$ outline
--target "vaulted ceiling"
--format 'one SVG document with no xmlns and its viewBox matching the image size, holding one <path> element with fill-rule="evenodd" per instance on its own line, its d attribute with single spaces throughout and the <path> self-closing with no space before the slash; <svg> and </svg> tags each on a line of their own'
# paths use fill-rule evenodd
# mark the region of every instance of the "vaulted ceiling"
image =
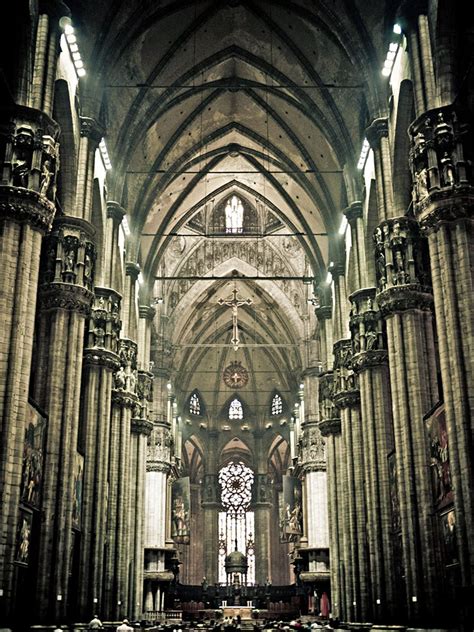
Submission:
<svg viewBox="0 0 474 632">
<path fill-rule="evenodd" d="M 164 298 L 157 319 L 157 335 L 167 337 L 174 349 L 174 368 L 185 395 L 198 386 L 206 394 L 208 408 L 218 415 L 231 393 L 222 383 L 221 372 L 229 361 L 237 358 L 252 371 L 246 399 L 256 416 L 275 388 L 291 397 L 306 362 L 302 342 L 314 336 L 316 324 L 310 303 L 313 287 L 304 285 L 303 276 L 322 282 L 328 262 L 336 256 L 341 240 L 336 238 L 343 207 L 361 195 L 356 165 L 367 120 L 378 114 L 378 93 L 386 89 L 380 75 L 397 2 L 356 0 L 142 1 L 73 0 L 70 4 L 81 50 L 94 78 L 84 84 L 88 100 L 101 99 L 101 111 L 107 125 L 107 142 L 113 165 L 108 195 L 126 207 L 131 231 L 130 248 L 135 249 L 150 296 Z M 198 229 L 196 218 L 207 217 L 233 193 L 241 197 L 265 222 L 270 217 L 276 228 L 241 236 L 211 235 L 205 220 Z M 242 349 L 232 350 L 230 309 L 217 303 L 234 289 L 253 303 L 239 309 Z"/>
</svg>

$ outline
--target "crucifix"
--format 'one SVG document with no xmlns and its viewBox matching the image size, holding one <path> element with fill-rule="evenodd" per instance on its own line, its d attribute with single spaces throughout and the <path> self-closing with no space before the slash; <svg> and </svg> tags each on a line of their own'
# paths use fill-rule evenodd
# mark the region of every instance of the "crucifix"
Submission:
<svg viewBox="0 0 474 632">
<path fill-rule="evenodd" d="M 238 318 L 238 307 L 239 307 L 245 304 L 250 305 L 252 302 L 252 300 L 248 298 L 244 300 L 237 299 L 237 290 L 235 287 L 232 293 L 232 297 L 225 300 L 221 298 L 217 301 L 219 305 L 225 305 L 232 308 L 232 315 L 233 335 L 231 341 L 233 345 L 234 350 L 237 351 L 239 347 Z"/>
</svg>

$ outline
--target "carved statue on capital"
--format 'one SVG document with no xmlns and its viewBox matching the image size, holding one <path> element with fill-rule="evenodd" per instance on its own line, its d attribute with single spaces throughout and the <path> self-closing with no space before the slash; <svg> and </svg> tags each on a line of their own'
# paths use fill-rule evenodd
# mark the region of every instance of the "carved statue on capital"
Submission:
<svg viewBox="0 0 474 632">
<path fill-rule="evenodd" d="M 332 371 L 322 374 L 319 380 L 319 411 L 321 419 L 329 419 L 337 416 L 333 400 L 334 394 L 334 375 Z"/>
<path fill-rule="evenodd" d="M 117 391 L 125 391 L 129 394 L 136 396 L 138 376 L 137 363 L 137 344 L 132 340 L 121 338 L 119 341 L 118 352 L 120 365 L 114 376 L 114 389 Z"/>
<path fill-rule="evenodd" d="M 137 395 L 139 400 L 140 414 L 141 418 L 148 419 L 150 415 L 150 406 L 153 400 L 153 375 L 147 371 L 138 370 Z"/>
<path fill-rule="evenodd" d="M 325 443 L 317 424 L 312 424 L 303 428 L 299 441 L 300 455 L 300 460 L 302 467 L 306 470 L 324 470 L 326 466 L 326 460 Z"/>
<path fill-rule="evenodd" d="M 173 441 L 171 431 L 166 427 L 160 424 L 154 424 L 147 445 L 147 470 L 149 465 L 157 464 L 161 463 L 169 465 L 171 460 L 171 453 L 173 445 Z"/>
<path fill-rule="evenodd" d="M 429 283 L 428 268 L 426 260 L 426 248 L 417 221 L 407 216 L 384 220 L 375 230 L 374 235 L 377 285 L 379 293 L 391 287 L 412 284 L 424 286 Z"/>
<path fill-rule="evenodd" d="M 452 221 L 466 216 L 473 204 L 466 204 L 466 197 L 472 198 L 472 166 L 473 154 L 471 137 L 469 126 L 461 121 L 455 106 L 446 106 L 425 112 L 413 122 L 409 129 L 411 138 L 410 163 L 413 181 L 412 196 L 414 213 L 425 231 L 430 231 L 437 228 L 442 221 Z"/>
<path fill-rule="evenodd" d="M 353 371 L 358 373 L 365 368 L 382 364 L 387 362 L 386 340 L 382 315 L 377 303 L 375 288 L 366 288 L 355 292 L 349 297 L 352 304 L 350 319 L 350 325 L 352 344 L 352 359 L 351 363 Z"/>
<path fill-rule="evenodd" d="M 360 398 L 358 388 L 358 377 L 353 368 L 353 343 L 351 339 L 342 339 L 334 344 L 334 390 L 333 401 L 338 408 L 357 404 Z"/>
<path fill-rule="evenodd" d="M 15 106 L 4 111 L 5 124 L 0 125 L 0 160 L 3 164 L 0 192 L 0 213 L 18 221 L 27 221 L 45 232 L 50 229 L 55 213 L 56 175 L 59 165 L 59 126 L 43 112 L 22 106 Z"/>
</svg>

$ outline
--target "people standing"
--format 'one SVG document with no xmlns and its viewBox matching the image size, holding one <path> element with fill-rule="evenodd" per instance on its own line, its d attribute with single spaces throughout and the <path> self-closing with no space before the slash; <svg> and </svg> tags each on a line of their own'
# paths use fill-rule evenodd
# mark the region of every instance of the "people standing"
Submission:
<svg viewBox="0 0 474 632">
<path fill-rule="evenodd" d="M 116 632 L 133 632 L 133 628 L 129 625 L 129 623 L 128 619 L 124 619 L 121 625 L 120 625 L 116 628 Z"/>
<path fill-rule="evenodd" d="M 92 619 L 89 624 L 89 630 L 92 630 L 103 629 L 103 625 L 97 614 L 94 614 Z"/>
</svg>

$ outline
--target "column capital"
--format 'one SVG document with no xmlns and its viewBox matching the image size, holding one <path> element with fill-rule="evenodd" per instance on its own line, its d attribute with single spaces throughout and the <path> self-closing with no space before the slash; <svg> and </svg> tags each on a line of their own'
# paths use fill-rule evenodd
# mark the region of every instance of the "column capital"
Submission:
<svg viewBox="0 0 474 632">
<path fill-rule="evenodd" d="M 82 137 L 86 137 L 93 141 L 97 145 L 99 144 L 105 133 L 105 127 L 95 119 L 90 117 L 80 116 L 80 134 Z"/>
<path fill-rule="evenodd" d="M 51 230 L 56 209 L 54 203 L 46 199 L 37 192 L 29 190 L 24 190 L 10 186 L 0 186 L 0 217 L 6 217 L 10 220 L 20 224 L 27 223 L 44 234 Z"/>
<path fill-rule="evenodd" d="M 115 355 L 118 353 L 118 344 L 121 326 L 120 313 L 121 295 L 111 288 L 94 287 L 94 299 L 87 333 L 86 346 L 88 351 L 103 349 L 110 351 Z"/>
<path fill-rule="evenodd" d="M 388 364 L 388 352 L 384 348 L 379 350 L 370 350 L 361 352 L 353 356 L 352 364 L 354 372 L 359 373 L 365 370 L 370 369 Z"/>
<path fill-rule="evenodd" d="M 328 266 L 328 270 L 331 274 L 333 278 L 333 279 L 337 279 L 338 277 L 346 275 L 345 274 L 345 267 L 343 263 L 338 261 L 334 262 Z"/>
<path fill-rule="evenodd" d="M 376 149 L 379 144 L 381 139 L 388 136 L 388 119 L 384 117 L 374 119 L 365 132 L 366 137 L 372 149 Z"/>
<path fill-rule="evenodd" d="M 149 462 L 147 461 L 146 467 L 146 471 L 149 472 L 161 472 L 165 474 L 169 474 L 171 470 L 171 465 L 170 463 L 162 462 Z"/>
<path fill-rule="evenodd" d="M 322 370 L 320 365 L 316 365 L 318 366 L 312 366 L 308 367 L 303 371 L 302 375 L 302 379 L 309 378 L 316 378 L 321 376 Z"/>
<path fill-rule="evenodd" d="M 91 366 L 96 366 L 106 368 L 115 371 L 120 367 L 119 358 L 117 354 L 107 349 L 87 348 L 84 351 L 83 359 L 84 365 Z"/>
<path fill-rule="evenodd" d="M 152 321 L 156 313 L 156 309 L 151 306 L 147 305 L 139 305 L 139 317 L 147 320 Z"/>
<path fill-rule="evenodd" d="M 334 399 L 334 403 L 337 408 L 357 408 L 360 404 L 360 390 L 349 390 L 341 391 L 335 394 Z"/>
<path fill-rule="evenodd" d="M 430 233 L 438 229 L 441 224 L 472 217 L 472 211 L 474 196 L 474 181 L 467 158 L 470 154 L 469 131 L 470 125 L 464 123 L 455 106 L 450 105 L 426 111 L 410 125 L 409 131 L 411 138 L 410 161 L 413 180 L 412 200 L 414 212 L 424 232 Z"/>
<path fill-rule="evenodd" d="M 319 428 L 321 433 L 323 437 L 327 437 L 331 435 L 337 435 L 341 433 L 341 419 L 337 417 L 333 417 L 335 418 L 326 419 L 319 422 Z"/>
<path fill-rule="evenodd" d="M 375 229 L 374 234 L 377 288 L 379 293 L 389 288 L 417 284 L 425 287 L 429 286 L 429 264 L 427 258 L 427 244 L 421 233 L 418 222 L 410 217 L 402 216 L 385 220 Z"/>
<path fill-rule="evenodd" d="M 315 308 L 315 314 L 319 322 L 323 322 L 324 320 L 328 320 L 332 319 L 332 306 L 328 305 L 327 305 Z"/>
<path fill-rule="evenodd" d="M 131 423 L 131 430 L 133 434 L 139 434 L 146 436 L 150 436 L 153 429 L 153 424 L 145 419 L 137 418 L 132 418 Z"/>
<path fill-rule="evenodd" d="M 128 261 L 125 265 L 125 271 L 126 275 L 131 277 L 133 281 L 137 281 L 141 269 L 139 264 L 135 262 Z"/>
<path fill-rule="evenodd" d="M 136 406 L 138 402 L 138 398 L 134 394 L 126 392 L 121 390 L 116 390 L 115 387 L 112 391 L 112 403 L 118 405 L 119 407 L 132 409 Z"/>
<path fill-rule="evenodd" d="M 376 299 L 376 288 L 364 288 L 353 293 L 349 298 L 352 304 L 350 319 L 350 325 L 352 345 L 352 356 L 351 365 L 354 372 L 358 373 L 364 368 L 382 363 L 382 357 L 386 357 L 385 350 L 383 354 L 373 352 L 384 350 L 386 347 L 385 337 L 382 325 L 382 315 Z"/>
<path fill-rule="evenodd" d="M 126 210 L 117 202 L 112 200 L 107 200 L 107 217 L 113 219 L 116 224 L 119 226 L 126 214 Z"/>
<path fill-rule="evenodd" d="M 304 471 L 324 471 L 326 468 L 326 459 L 325 444 L 320 431 L 319 424 L 315 422 L 313 423 L 306 423 L 302 425 L 302 432 L 299 440 L 300 456 L 300 462 L 301 466 Z"/>
<path fill-rule="evenodd" d="M 61 309 L 69 311 L 74 311 L 82 315 L 87 316 L 90 314 L 93 297 L 93 293 L 85 287 L 68 283 L 54 282 L 45 285 L 40 289 L 39 298 L 39 308 L 43 311 L 49 311 L 55 309 Z"/>
<path fill-rule="evenodd" d="M 417 284 L 411 284 L 405 286 L 388 288 L 378 295 L 378 300 L 382 315 L 385 317 L 395 313 L 413 310 L 431 311 L 433 304 L 433 295 L 424 287 Z"/>
<path fill-rule="evenodd" d="M 347 219 L 351 227 L 356 223 L 357 219 L 361 219 L 363 216 L 363 211 L 362 202 L 358 201 L 354 201 L 354 202 L 344 209 L 343 213 Z"/>
<path fill-rule="evenodd" d="M 21 223 L 28 223 L 43 232 L 50 231 L 55 212 L 56 173 L 58 165 L 59 142 L 59 125 L 42 111 L 24 106 L 15 105 L 10 107 L 1 108 L 2 125 L 0 125 L 0 161 L 3 165 L 2 172 L 2 184 L 0 188 L 0 216 L 6 216 L 11 220 Z"/>
</svg>

